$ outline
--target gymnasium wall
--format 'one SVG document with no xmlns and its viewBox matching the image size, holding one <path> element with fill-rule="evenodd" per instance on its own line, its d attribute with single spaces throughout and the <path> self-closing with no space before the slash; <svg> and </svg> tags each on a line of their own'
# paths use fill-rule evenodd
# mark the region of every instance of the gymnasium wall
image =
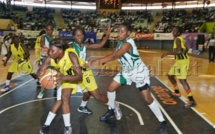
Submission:
<svg viewBox="0 0 215 134">
<path fill-rule="evenodd" d="M 0 27 L 1 30 L 7 30 L 7 26 L 9 25 L 13 25 L 16 30 L 17 28 L 17 27 L 13 20 L 9 19 L 0 19 L 1 24 Z"/>
</svg>

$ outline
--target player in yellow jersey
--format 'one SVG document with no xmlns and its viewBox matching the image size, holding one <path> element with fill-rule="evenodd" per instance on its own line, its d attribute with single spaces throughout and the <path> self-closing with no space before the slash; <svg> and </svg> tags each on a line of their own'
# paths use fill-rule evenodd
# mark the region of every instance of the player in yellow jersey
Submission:
<svg viewBox="0 0 215 134">
<path fill-rule="evenodd" d="M 60 107 L 61 105 L 62 109 L 63 119 L 64 120 L 65 128 L 64 134 L 71 134 L 72 130 L 70 120 L 70 97 L 71 93 L 76 93 L 76 90 L 77 82 L 82 80 L 82 70 L 77 57 L 76 54 L 71 51 L 65 51 L 67 47 L 65 43 L 60 39 L 54 39 L 50 42 L 49 46 L 50 44 L 48 55 L 38 70 L 37 74 L 39 78 L 42 74 L 43 74 L 46 68 L 50 65 L 55 68 L 59 70 L 59 72 L 56 77 L 56 82 L 61 85 L 58 87 L 57 94 L 57 100 L 53 106 L 47 117 L 46 121 L 40 131 L 40 134 L 47 134 L 49 130 L 49 127 L 52 121 L 56 115 L 56 113 Z"/>
<path fill-rule="evenodd" d="M 42 35 L 46 33 L 45 29 L 44 31 L 43 29 L 39 34 L 39 35 L 36 40 L 35 44 L 35 48 L 34 46 L 35 50 L 36 61 L 39 65 L 40 59 L 40 48 L 41 50 L 40 45 Z"/>
<path fill-rule="evenodd" d="M 102 95 L 98 92 L 98 87 L 94 77 L 91 69 L 89 68 L 84 68 L 83 71 L 83 81 L 79 83 L 84 95 L 83 96 L 82 101 L 78 109 L 76 109 L 80 112 L 88 114 L 91 114 L 92 112 L 91 110 L 86 107 L 87 103 L 91 95 L 97 100 L 99 100 L 104 103 L 108 103 L 108 100 L 106 96 Z M 107 41 L 111 32 L 110 25 L 108 25 L 108 29 L 106 35 L 101 42 L 94 44 L 83 43 L 84 39 L 85 33 L 83 29 L 79 27 L 76 27 L 73 32 L 73 35 L 74 41 L 70 42 L 69 45 L 75 50 L 78 55 L 79 58 L 85 63 L 87 55 L 87 49 L 98 49 L 103 47 Z"/>
<path fill-rule="evenodd" d="M 182 28 L 180 27 L 174 27 L 172 31 L 172 33 L 174 37 L 173 51 L 162 54 L 161 58 L 163 58 L 166 56 L 170 55 L 174 55 L 175 57 L 175 63 L 170 70 L 168 74 L 168 77 L 173 86 L 174 86 L 175 90 L 172 94 L 175 96 L 180 97 L 181 95 L 179 91 L 175 77 L 179 80 L 187 94 L 189 100 L 185 106 L 187 108 L 194 107 L 196 104 L 194 99 L 189 85 L 187 82 L 187 77 L 190 60 L 188 54 L 187 55 L 188 50 L 186 46 L 185 41 L 181 35 L 182 33 Z"/>
<path fill-rule="evenodd" d="M 29 52 L 23 44 L 21 44 L 18 36 L 14 36 L 12 39 L 12 43 L 10 47 L 8 52 L 7 57 L 4 63 L 4 65 L 5 67 L 10 57 L 13 56 L 13 61 L 9 68 L 7 76 L 6 84 L 4 88 L 0 90 L 3 92 L 6 92 L 10 90 L 9 84 L 12 77 L 13 73 L 19 73 L 21 68 L 23 72 L 28 72 L 32 77 L 36 79 L 36 75 L 34 74 L 34 70 L 30 62 L 30 58 L 29 60 L 30 54 Z M 23 64 L 27 64 L 27 68 L 23 66 L 22 66 Z"/>
</svg>

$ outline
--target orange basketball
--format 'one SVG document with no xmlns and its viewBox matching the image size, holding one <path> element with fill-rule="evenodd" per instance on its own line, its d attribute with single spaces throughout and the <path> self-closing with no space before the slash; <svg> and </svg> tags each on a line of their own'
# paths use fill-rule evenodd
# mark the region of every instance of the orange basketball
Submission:
<svg viewBox="0 0 215 134">
<path fill-rule="evenodd" d="M 56 87 L 57 86 L 56 81 L 56 77 L 54 76 L 56 76 L 58 72 L 56 70 L 49 68 L 47 69 L 46 69 L 44 74 L 39 78 L 39 83 L 40 81 L 41 86 L 47 89 L 52 89 Z"/>
</svg>

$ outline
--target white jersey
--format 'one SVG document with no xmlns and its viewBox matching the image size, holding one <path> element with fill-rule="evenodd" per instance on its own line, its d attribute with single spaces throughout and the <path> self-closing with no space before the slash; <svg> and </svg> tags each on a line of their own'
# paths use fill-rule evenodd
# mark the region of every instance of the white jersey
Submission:
<svg viewBox="0 0 215 134">
<path fill-rule="evenodd" d="M 210 39 L 208 46 L 215 46 L 215 39 Z"/>
<path fill-rule="evenodd" d="M 49 44 L 51 40 L 51 39 L 48 35 L 44 34 L 43 37 L 44 35 L 45 45 L 48 49 L 49 48 Z"/>
<path fill-rule="evenodd" d="M 136 83 L 136 87 L 138 88 L 146 85 L 146 84 L 150 85 L 150 81 L 149 72 L 148 68 L 147 68 L 141 59 L 137 50 L 135 43 L 133 39 L 127 38 L 125 42 L 120 41 L 118 44 L 117 49 L 121 49 L 119 48 L 126 42 L 130 43 L 131 45 L 131 52 L 127 52 L 118 59 L 119 62 L 122 67 L 122 71 L 117 74 L 114 78 L 115 81 L 123 85 L 124 84 L 131 85 L 132 82 Z"/>
<path fill-rule="evenodd" d="M 51 42 L 51 38 L 47 35 L 46 34 L 42 35 L 44 37 L 45 43 L 45 47 L 49 49 L 49 43 Z M 40 65 L 42 65 L 44 61 L 44 59 L 49 55 L 47 53 L 43 53 L 41 52 L 43 51 L 41 47 L 40 60 Z"/>
<path fill-rule="evenodd" d="M 138 68 L 140 69 L 140 65 L 145 66 L 145 65 L 141 59 L 139 55 L 139 53 L 137 49 L 136 45 L 133 39 L 129 38 L 127 38 L 126 41 L 127 42 L 131 45 L 131 52 L 127 52 L 118 59 L 119 62 L 122 67 L 122 71 L 125 72 L 125 71 L 127 72 L 128 71 L 129 72 L 135 69 L 139 69 Z M 124 42 L 122 41 L 121 40 L 118 44 L 117 49 L 120 49 Z"/>
<path fill-rule="evenodd" d="M 72 45 L 72 46 L 75 50 L 79 57 L 80 58 L 85 61 L 86 61 L 86 58 L 87 52 L 86 48 L 84 44 L 81 44 L 81 47 L 74 42 L 71 42 L 68 44 Z"/>
</svg>

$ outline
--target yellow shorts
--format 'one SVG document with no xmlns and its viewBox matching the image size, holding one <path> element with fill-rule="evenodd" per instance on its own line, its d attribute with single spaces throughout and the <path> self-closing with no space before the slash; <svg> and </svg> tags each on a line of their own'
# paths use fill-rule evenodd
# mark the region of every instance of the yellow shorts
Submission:
<svg viewBox="0 0 215 134">
<path fill-rule="evenodd" d="M 187 77 L 189 66 L 190 62 L 189 59 L 185 59 L 187 60 L 176 60 L 175 64 L 174 64 L 168 73 L 168 75 L 175 75 L 177 79 L 186 79 Z"/>
<path fill-rule="evenodd" d="M 20 70 L 22 70 L 22 72 L 26 74 L 30 74 L 34 73 L 34 70 L 32 64 L 31 65 L 30 60 L 26 60 L 21 63 L 18 64 L 18 63 L 19 62 L 14 60 L 9 68 L 8 72 L 16 73 L 20 73 Z"/>
<path fill-rule="evenodd" d="M 83 75 L 83 81 L 82 81 L 78 83 L 80 86 L 82 90 L 82 91 L 86 89 L 89 91 L 93 91 L 97 89 L 98 87 L 94 77 L 93 73 L 91 69 L 87 69 L 86 71 L 82 71 Z"/>
<path fill-rule="evenodd" d="M 62 90 L 66 88 L 70 88 L 73 89 L 71 93 L 71 94 L 75 94 L 77 91 L 77 83 L 65 82 L 63 82 L 61 86 L 62 86 Z"/>
</svg>

